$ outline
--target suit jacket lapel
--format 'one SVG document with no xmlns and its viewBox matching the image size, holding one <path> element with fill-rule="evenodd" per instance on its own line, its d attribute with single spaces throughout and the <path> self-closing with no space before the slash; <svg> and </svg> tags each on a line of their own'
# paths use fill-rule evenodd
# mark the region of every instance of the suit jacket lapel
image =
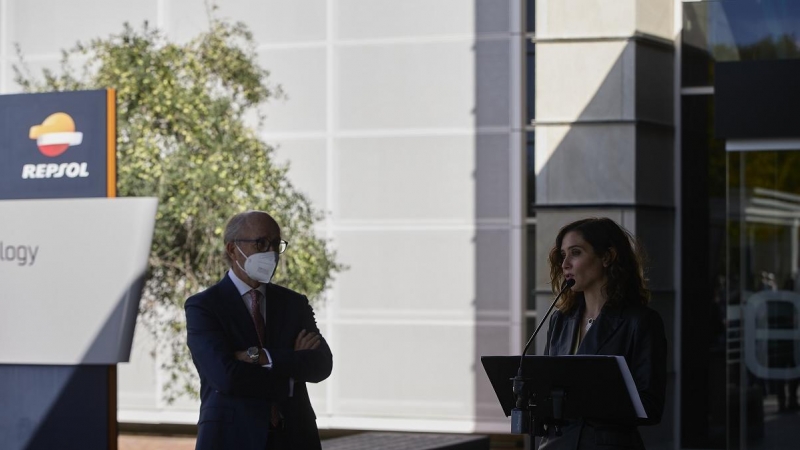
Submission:
<svg viewBox="0 0 800 450">
<path fill-rule="evenodd" d="M 570 314 L 564 316 L 564 324 L 560 336 L 553 336 L 551 342 L 557 342 L 558 344 L 557 348 L 550 350 L 550 355 L 571 355 L 574 347 L 576 337 L 576 329 L 584 307 L 583 303 L 579 301 L 576 310 Z"/>
<path fill-rule="evenodd" d="M 565 324 L 565 333 L 567 333 L 567 339 L 564 338 L 560 355 L 572 355 L 572 352 L 575 347 L 575 339 L 577 339 L 577 328 L 579 325 L 579 319 L 582 315 L 583 305 L 581 304 L 573 314 L 569 316 Z"/>
<path fill-rule="evenodd" d="M 280 338 L 284 328 L 285 320 L 276 320 L 279 318 L 285 318 L 287 303 L 276 291 L 271 283 L 266 285 L 267 316 L 266 321 L 268 340 L 271 345 L 277 345 L 281 340 Z M 291 340 L 291 345 L 293 349 L 294 341 Z"/>
<path fill-rule="evenodd" d="M 621 315 L 622 309 L 605 306 L 602 310 L 599 316 L 585 336 L 578 351 L 581 354 L 597 354 L 605 343 L 611 338 L 623 322 Z"/>
<path fill-rule="evenodd" d="M 245 337 L 248 346 L 257 345 L 259 341 L 253 320 L 236 287 L 227 275 L 219 282 L 222 295 L 222 301 L 226 303 L 224 310 L 230 314 L 235 329 L 241 330 Z"/>
</svg>

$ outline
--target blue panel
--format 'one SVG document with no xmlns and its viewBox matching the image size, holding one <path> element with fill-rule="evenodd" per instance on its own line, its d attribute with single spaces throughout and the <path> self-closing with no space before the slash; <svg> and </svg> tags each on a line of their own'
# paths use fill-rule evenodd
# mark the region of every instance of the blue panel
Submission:
<svg viewBox="0 0 800 450">
<path fill-rule="evenodd" d="M 0 199 L 107 197 L 107 90 L 36 94 L 0 95 Z M 49 156 L 36 139 L 31 138 L 32 128 L 41 125 L 55 113 L 63 113 L 74 121 L 74 131 L 65 134 L 58 124 L 47 127 L 45 134 L 58 133 L 50 136 L 58 143 L 63 139 L 80 139 L 56 155 Z"/>
<path fill-rule="evenodd" d="M 108 390 L 108 366 L 58 366 L 0 365 L 0 444 L 4 450 L 67 450 L 104 449 L 108 447 L 108 411 L 109 407 Z"/>
</svg>

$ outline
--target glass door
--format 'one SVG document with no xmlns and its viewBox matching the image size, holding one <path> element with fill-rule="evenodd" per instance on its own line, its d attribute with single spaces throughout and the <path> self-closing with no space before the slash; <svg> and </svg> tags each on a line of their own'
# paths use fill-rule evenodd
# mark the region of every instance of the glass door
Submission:
<svg viewBox="0 0 800 450">
<path fill-rule="evenodd" d="M 800 413 L 798 409 L 798 385 L 800 381 L 800 233 L 800 151 L 748 151 L 727 153 L 727 204 L 728 220 L 727 267 L 725 296 L 720 296 L 714 313 L 727 324 L 726 355 L 727 379 L 728 449 L 781 449 L 796 448 L 800 431 Z"/>
</svg>

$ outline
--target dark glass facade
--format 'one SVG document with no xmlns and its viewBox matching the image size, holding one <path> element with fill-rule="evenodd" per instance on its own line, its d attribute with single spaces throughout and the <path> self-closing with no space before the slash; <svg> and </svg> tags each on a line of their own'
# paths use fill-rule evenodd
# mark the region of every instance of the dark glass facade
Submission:
<svg viewBox="0 0 800 450">
<path fill-rule="evenodd" d="M 725 448 L 726 411 L 725 378 L 725 332 L 724 321 L 725 305 L 720 303 L 725 291 L 725 253 L 726 231 L 725 215 L 726 159 L 724 143 L 713 137 L 713 98 L 709 95 L 683 96 L 682 102 L 681 171 L 682 197 L 681 250 L 683 263 L 681 268 L 682 288 L 681 343 L 681 411 L 680 418 L 682 434 L 681 445 L 686 448 Z"/>
<path fill-rule="evenodd" d="M 800 59 L 800 2 L 787 0 L 723 0 L 721 1 L 689 2 L 683 4 L 682 61 L 682 86 L 712 86 L 714 79 L 713 68 L 714 62 L 789 59 Z"/>
<path fill-rule="evenodd" d="M 800 127 L 795 136 L 757 136 L 752 151 L 725 151 L 726 141 L 715 127 L 716 73 L 723 74 L 717 63 L 747 64 L 800 58 L 800 2 L 775 0 L 684 2 L 681 59 L 683 94 L 681 100 L 681 286 L 681 426 L 680 447 L 685 448 L 775 449 L 799 448 L 800 418 L 796 407 L 800 373 L 800 280 L 797 272 L 800 261 L 800 151 L 759 148 L 758 139 L 787 138 L 800 139 Z M 787 94 L 800 90 L 798 83 L 782 82 Z M 726 70 L 738 70 L 736 65 L 727 65 Z M 739 108 L 753 107 L 740 101 Z"/>
</svg>

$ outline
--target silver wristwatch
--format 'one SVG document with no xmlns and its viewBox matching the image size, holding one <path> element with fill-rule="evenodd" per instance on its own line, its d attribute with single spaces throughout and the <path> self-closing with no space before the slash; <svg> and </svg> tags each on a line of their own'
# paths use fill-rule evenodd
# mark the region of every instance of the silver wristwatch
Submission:
<svg viewBox="0 0 800 450">
<path fill-rule="evenodd" d="M 249 357 L 252 363 L 256 363 L 259 361 L 260 355 L 260 351 L 258 347 L 252 346 L 254 347 L 249 347 L 247 350 L 247 354 Z"/>
</svg>

